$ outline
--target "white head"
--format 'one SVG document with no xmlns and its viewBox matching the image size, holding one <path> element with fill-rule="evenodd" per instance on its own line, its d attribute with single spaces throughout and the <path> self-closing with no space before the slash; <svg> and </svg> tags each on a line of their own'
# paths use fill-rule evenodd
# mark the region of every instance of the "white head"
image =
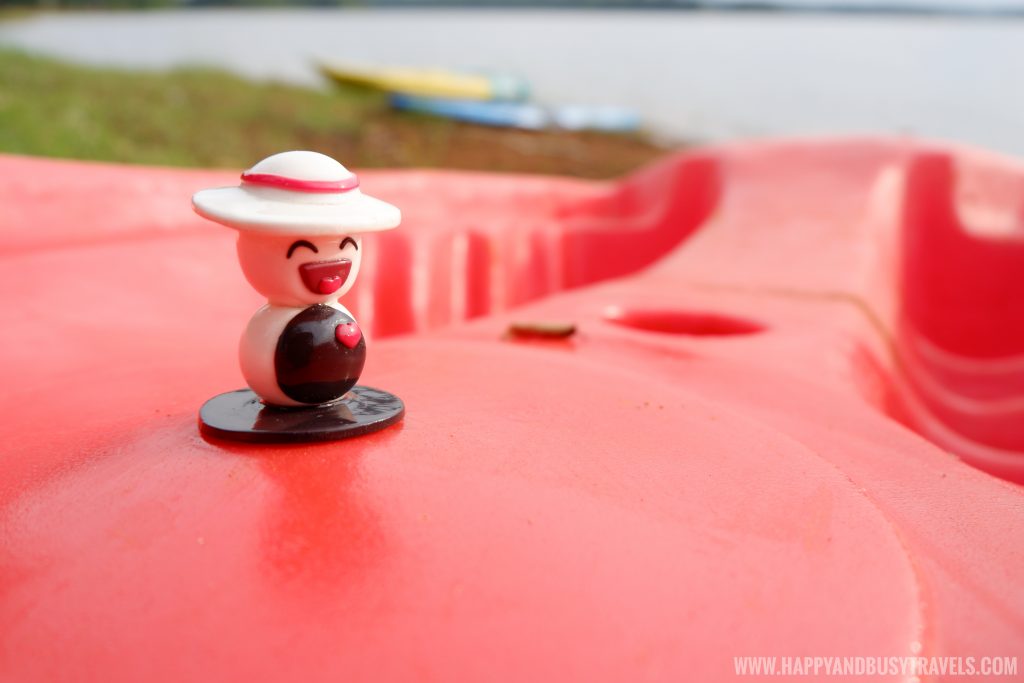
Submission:
<svg viewBox="0 0 1024 683">
<path fill-rule="evenodd" d="M 362 238 L 358 235 L 310 235 L 302 237 L 241 231 L 239 237 L 237 249 L 240 264 L 247 281 L 274 305 L 299 307 L 336 301 L 351 289 L 359 272 L 362 250 Z"/>
</svg>

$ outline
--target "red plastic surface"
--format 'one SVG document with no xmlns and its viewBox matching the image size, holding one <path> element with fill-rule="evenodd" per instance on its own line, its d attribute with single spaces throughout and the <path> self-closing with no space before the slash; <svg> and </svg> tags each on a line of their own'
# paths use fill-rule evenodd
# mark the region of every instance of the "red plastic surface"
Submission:
<svg viewBox="0 0 1024 683">
<path fill-rule="evenodd" d="M 238 336 L 260 300 L 237 271 L 232 232 L 192 216 L 187 198 L 198 188 L 235 182 L 236 175 L 0 157 L 1 280 L 5 294 L 0 511 L 0 680 L 302 680 L 718 680 L 733 675 L 733 655 L 1020 655 L 1024 641 L 1024 489 L 964 463 L 947 450 L 1013 481 L 1024 480 L 1023 168 L 976 152 L 866 139 L 724 147 L 670 158 L 619 183 L 433 172 L 360 174 L 366 190 L 403 208 L 403 229 L 366 239 L 364 270 L 347 300 L 372 342 L 363 381 L 399 393 L 409 410 L 403 425 L 355 441 L 302 447 L 258 447 L 206 442 L 197 435 L 196 410 L 207 397 L 242 385 L 235 355 Z M 575 322 L 579 332 L 567 340 L 510 341 L 502 334 L 511 319 Z"/>
</svg>

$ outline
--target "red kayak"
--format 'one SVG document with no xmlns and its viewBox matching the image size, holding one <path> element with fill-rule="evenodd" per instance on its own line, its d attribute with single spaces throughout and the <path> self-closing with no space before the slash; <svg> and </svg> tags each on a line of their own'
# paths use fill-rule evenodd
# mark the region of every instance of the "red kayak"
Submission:
<svg viewBox="0 0 1024 683">
<path fill-rule="evenodd" d="M 237 338 L 261 300 L 237 270 L 232 234 L 193 215 L 188 198 L 199 188 L 237 183 L 237 175 L 0 156 L 1 281 L 9 314 L 2 339 L 4 439 L 0 448 L 0 681 L 555 681 L 724 680 L 738 674 L 736 657 L 870 656 L 981 659 L 1024 651 L 1024 164 L 972 150 L 883 139 L 848 139 L 715 147 L 677 155 L 616 182 L 445 172 L 361 172 L 363 187 L 404 211 L 400 230 L 370 237 L 360 280 L 346 298 L 372 345 L 362 380 L 401 395 L 408 408 L 404 423 L 364 438 L 318 445 L 262 446 L 203 440 L 196 411 L 209 396 L 243 386 L 236 358 Z"/>
</svg>

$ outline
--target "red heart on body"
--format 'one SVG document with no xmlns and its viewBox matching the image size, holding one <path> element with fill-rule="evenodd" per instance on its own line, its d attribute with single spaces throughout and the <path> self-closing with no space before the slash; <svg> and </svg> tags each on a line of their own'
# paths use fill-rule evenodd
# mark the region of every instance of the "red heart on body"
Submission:
<svg viewBox="0 0 1024 683">
<path fill-rule="evenodd" d="M 351 349 L 357 345 L 362 337 L 361 331 L 358 325 L 354 321 L 340 324 L 336 328 L 336 339 L 342 344 Z"/>
</svg>

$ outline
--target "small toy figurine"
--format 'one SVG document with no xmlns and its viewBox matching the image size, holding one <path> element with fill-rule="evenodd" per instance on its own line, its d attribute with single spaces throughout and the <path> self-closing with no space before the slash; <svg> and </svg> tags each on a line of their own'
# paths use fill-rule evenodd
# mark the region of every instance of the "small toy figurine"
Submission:
<svg viewBox="0 0 1024 683">
<path fill-rule="evenodd" d="M 381 429 L 400 420 L 405 412 L 401 400 L 384 391 L 356 385 L 365 362 L 366 342 L 356 320 L 337 300 L 351 289 L 359 270 L 363 246 L 361 234 L 392 229 L 399 225 L 401 217 L 398 208 L 361 193 L 357 176 L 329 156 L 307 151 L 292 151 L 269 156 L 241 175 L 241 186 L 202 190 L 192 197 L 194 210 L 203 217 L 239 230 L 237 253 L 246 279 L 269 300 L 251 319 L 240 343 L 240 366 L 250 389 L 231 392 L 210 399 L 199 412 L 202 431 L 218 437 L 249 441 L 309 441 L 345 438 Z"/>
</svg>

